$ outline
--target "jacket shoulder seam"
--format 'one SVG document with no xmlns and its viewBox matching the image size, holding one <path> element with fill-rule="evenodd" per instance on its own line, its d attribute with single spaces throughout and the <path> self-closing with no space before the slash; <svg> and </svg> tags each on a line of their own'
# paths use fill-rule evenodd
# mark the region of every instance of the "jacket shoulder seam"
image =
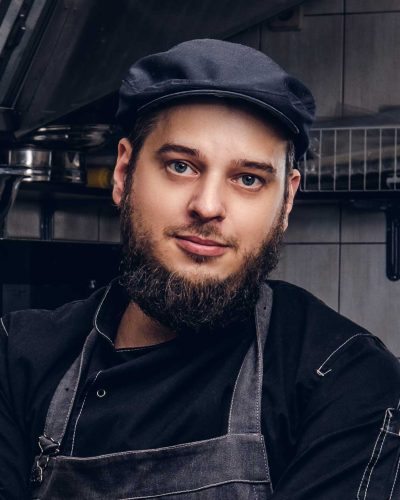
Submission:
<svg viewBox="0 0 400 500">
<path fill-rule="evenodd" d="M 4 332 L 7 337 L 9 336 L 9 334 L 6 328 L 2 317 L 0 317 L 0 322 L 2 326 Z"/>
<path fill-rule="evenodd" d="M 316 371 L 319 376 L 323 377 L 333 370 L 330 368 L 325 367 L 329 361 L 353 340 L 362 336 L 367 336 L 373 338 L 375 337 L 372 334 L 364 332 L 360 332 L 353 335 L 347 339 L 331 352 Z"/>
</svg>

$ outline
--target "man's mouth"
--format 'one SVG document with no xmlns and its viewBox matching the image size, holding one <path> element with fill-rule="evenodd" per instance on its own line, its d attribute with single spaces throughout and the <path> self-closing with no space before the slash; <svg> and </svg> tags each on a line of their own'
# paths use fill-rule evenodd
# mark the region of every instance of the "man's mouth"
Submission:
<svg viewBox="0 0 400 500">
<path fill-rule="evenodd" d="M 185 251 L 194 254 L 204 256 L 219 256 L 224 254 L 228 250 L 229 246 L 223 243 L 214 240 L 206 239 L 197 236 L 187 235 L 175 235 L 176 242 L 179 247 Z"/>
</svg>

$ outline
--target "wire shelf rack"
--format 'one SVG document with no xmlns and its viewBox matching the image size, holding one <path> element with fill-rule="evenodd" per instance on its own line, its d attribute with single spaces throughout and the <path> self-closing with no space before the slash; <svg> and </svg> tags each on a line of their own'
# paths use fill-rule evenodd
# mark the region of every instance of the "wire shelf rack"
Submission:
<svg viewBox="0 0 400 500">
<path fill-rule="evenodd" d="M 339 193 L 354 192 L 374 192 L 387 193 L 396 191 L 400 192 L 400 126 L 383 126 L 377 127 L 321 128 L 311 129 L 309 151 L 298 164 L 302 174 L 301 191 L 313 193 L 320 192 L 335 192 Z"/>
</svg>

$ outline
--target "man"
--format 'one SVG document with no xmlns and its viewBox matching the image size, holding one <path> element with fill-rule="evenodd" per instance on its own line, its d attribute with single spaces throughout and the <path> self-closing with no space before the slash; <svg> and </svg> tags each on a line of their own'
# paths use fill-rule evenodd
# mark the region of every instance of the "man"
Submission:
<svg viewBox="0 0 400 500">
<path fill-rule="evenodd" d="M 120 207 L 124 254 L 121 276 L 89 299 L 66 305 L 55 311 L 27 311 L 13 313 L 2 319 L 2 345 L 0 423 L 0 479 L 2 498 L 115 498 L 328 500 L 400 498 L 400 370 L 397 362 L 376 337 L 336 313 L 306 291 L 287 283 L 264 280 L 276 263 L 279 248 L 300 178 L 294 162 L 305 152 L 315 104 L 308 90 L 263 54 L 243 46 L 214 40 L 194 40 L 136 62 L 121 88 L 118 117 L 128 133 L 119 143 L 114 179 L 113 201 Z"/>
</svg>

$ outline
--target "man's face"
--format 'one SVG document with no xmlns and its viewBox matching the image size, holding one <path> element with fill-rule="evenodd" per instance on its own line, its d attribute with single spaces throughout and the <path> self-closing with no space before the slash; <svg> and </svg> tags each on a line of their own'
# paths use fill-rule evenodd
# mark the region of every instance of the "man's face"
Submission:
<svg viewBox="0 0 400 500">
<path fill-rule="evenodd" d="M 125 138 L 120 142 L 118 159 L 115 172 L 114 200 L 122 209 L 123 239 L 131 262 L 124 266 L 134 297 L 145 312 L 162 322 L 169 323 L 182 310 L 182 296 L 192 312 L 190 320 L 182 315 L 180 321 L 195 326 L 197 317 L 205 322 L 210 309 L 217 309 L 216 301 L 220 303 L 220 311 L 215 310 L 215 318 L 220 317 L 230 308 L 229 316 L 240 307 L 240 302 L 246 295 L 252 302 L 263 271 L 268 272 L 276 260 L 276 246 L 287 224 L 287 218 L 300 178 L 296 170 L 288 182 L 288 200 L 284 205 L 286 142 L 276 130 L 252 113 L 244 109 L 213 103 L 176 105 L 161 112 L 154 127 L 146 139 L 136 160 L 133 182 L 129 186 L 124 183 L 131 156 L 131 145 Z M 171 287 L 172 304 L 165 304 L 165 290 L 160 288 Z M 147 298 L 143 299 L 141 291 L 148 287 Z M 220 295 L 227 295 L 226 303 L 220 299 Z M 197 302 L 203 302 L 198 308 L 196 317 Z M 163 309 L 170 309 L 165 315 Z"/>
<path fill-rule="evenodd" d="M 273 129 L 254 115 L 239 108 L 213 104 L 185 104 L 170 108 L 161 114 L 154 129 L 147 138 L 137 159 L 130 199 L 135 215 L 131 223 L 151 240 L 154 256 L 169 270 L 178 273 L 195 281 L 210 277 L 223 279 L 240 269 L 247 255 L 256 253 L 277 221 L 283 203 L 285 180 L 286 141 Z M 125 144 L 118 161 L 125 160 L 130 154 L 129 144 Z M 119 204 L 118 182 L 114 194 L 114 200 Z M 296 179 L 290 185 L 292 192 Z M 291 208 L 290 198 L 287 209 Z"/>
</svg>

